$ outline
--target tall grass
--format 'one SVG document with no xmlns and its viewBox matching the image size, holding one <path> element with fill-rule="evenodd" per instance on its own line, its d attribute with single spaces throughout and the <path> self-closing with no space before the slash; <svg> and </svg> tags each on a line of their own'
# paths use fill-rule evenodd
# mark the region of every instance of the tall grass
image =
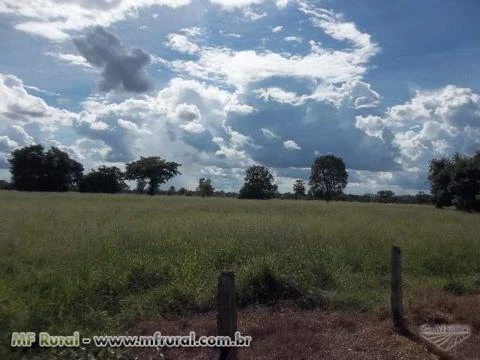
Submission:
<svg viewBox="0 0 480 360">
<path fill-rule="evenodd" d="M 352 306 L 365 310 L 378 308 L 387 304 L 389 281 L 389 250 L 392 243 L 401 246 L 404 253 L 407 296 L 424 287 L 480 291 L 480 216 L 449 210 L 440 210 L 426 206 L 297 201 L 252 201 L 248 200 L 159 196 L 55 194 L 0 192 L 0 330 L 3 344 L 9 344 L 11 331 L 47 331 L 66 335 L 77 329 L 85 335 L 101 332 L 116 332 L 154 314 L 182 314 L 212 309 L 216 277 L 223 268 L 233 268 L 237 273 L 240 304 L 245 305 L 257 302 L 270 303 L 284 299 L 292 300 L 301 305 Z"/>
</svg>

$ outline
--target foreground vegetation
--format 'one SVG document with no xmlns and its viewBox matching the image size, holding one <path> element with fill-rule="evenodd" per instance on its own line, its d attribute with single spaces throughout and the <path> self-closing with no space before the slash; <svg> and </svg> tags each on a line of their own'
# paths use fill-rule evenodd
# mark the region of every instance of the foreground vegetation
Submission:
<svg viewBox="0 0 480 360">
<path fill-rule="evenodd" d="M 276 200 L 264 201 L 170 196 L 102 195 L 4 192 L 0 191 L 0 329 L 2 341 L 0 355 L 7 350 L 11 331 L 47 331 L 58 334 L 68 334 L 77 329 L 84 335 L 96 333 L 115 333 L 157 313 L 175 315 L 212 309 L 214 305 L 215 283 L 220 270 L 231 267 L 236 271 L 240 305 L 288 300 L 302 306 L 354 307 L 363 310 L 378 309 L 388 304 L 389 272 L 389 250 L 392 243 L 402 246 L 405 257 L 406 297 L 425 287 L 439 288 L 457 293 L 480 292 L 480 219 L 478 215 L 438 209 L 429 206 Z"/>
</svg>

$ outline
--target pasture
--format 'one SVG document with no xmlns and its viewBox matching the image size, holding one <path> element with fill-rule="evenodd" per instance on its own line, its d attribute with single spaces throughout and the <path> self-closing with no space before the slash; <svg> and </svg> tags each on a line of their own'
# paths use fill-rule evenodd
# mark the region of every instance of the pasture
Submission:
<svg viewBox="0 0 480 360">
<path fill-rule="evenodd" d="M 182 315 L 214 309 L 216 278 L 221 270 L 228 268 L 236 271 L 240 306 L 260 303 L 269 305 L 281 301 L 302 307 L 348 308 L 364 311 L 377 311 L 387 307 L 389 299 L 389 252 L 392 244 L 401 246 L 404 254 L 405 299 L 423 289 L 430 288 L 464 294 L 480 292 L 480 216 L 452 210 L 437 210 L 432 206 L 279 200 L 264 201 L 170 196 L 102 195 L 4 192 L 0 193 L 0 329 L 3 345 L 8 344 L 11 331 L 46 331 L 69 334 L 78 329 L 83 334 L 116 333 L 156 314 Z"/>
</svg>

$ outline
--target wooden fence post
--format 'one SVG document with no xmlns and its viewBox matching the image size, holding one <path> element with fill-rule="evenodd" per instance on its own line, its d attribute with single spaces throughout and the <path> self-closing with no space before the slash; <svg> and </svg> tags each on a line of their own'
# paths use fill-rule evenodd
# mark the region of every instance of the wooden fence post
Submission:
<svg viewBox="0 0 480 360">
<path fill-rule="evenodd" d="M 405 335 L 409 333 L 405 323 L 403 307 L 402 275 L 402 258 L 401 251 L 400 247 L 393 246 L 391 250 L 391 306 L 393 325 L 395 330 L 399 333 Z"/>
<path fill-rule="evenodd" d="M 218 278 L 217 299 L 217 330 L 219 336 L 229 336 L 233 341 L 237 328 L 237 313 L 236 309 L 235 286 L 234 271 L 223 271 Z M 219 349 L 219 354 L 217 358 L 219 360 L 238 360 L 238 352 L 236 347 L 225 347 Z"/>
</svg>

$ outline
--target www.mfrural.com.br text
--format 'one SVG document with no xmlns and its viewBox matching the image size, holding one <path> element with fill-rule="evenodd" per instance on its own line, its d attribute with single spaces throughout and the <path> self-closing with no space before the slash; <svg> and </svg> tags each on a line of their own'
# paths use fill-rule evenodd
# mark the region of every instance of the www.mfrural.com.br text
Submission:
<svg viewBox="0 0 480 360">
<path fill-rule="evenodd" d="M 246 347 L 250 346 L 252 338 L 249 336 L 245 336 L 238 332 L 235 333 L 233 338 L 226 336 L 198 336 L 195 332 L 191 331 L 188 335 L 177 335 L 171 336 L 163 335 L 158 331 L 151 335 L 103 335 L 87 337 L 82 337 L 77 330 L 71 335 L 52 335 L 47 332 L 13 332 L 11 338 L 11 347 L 29 347 L 36 346 L 45 348 L 93 346 L 98 347 L 112 347 L 116 348 L 123 347 L 212 347 Z"/>
</svg>

